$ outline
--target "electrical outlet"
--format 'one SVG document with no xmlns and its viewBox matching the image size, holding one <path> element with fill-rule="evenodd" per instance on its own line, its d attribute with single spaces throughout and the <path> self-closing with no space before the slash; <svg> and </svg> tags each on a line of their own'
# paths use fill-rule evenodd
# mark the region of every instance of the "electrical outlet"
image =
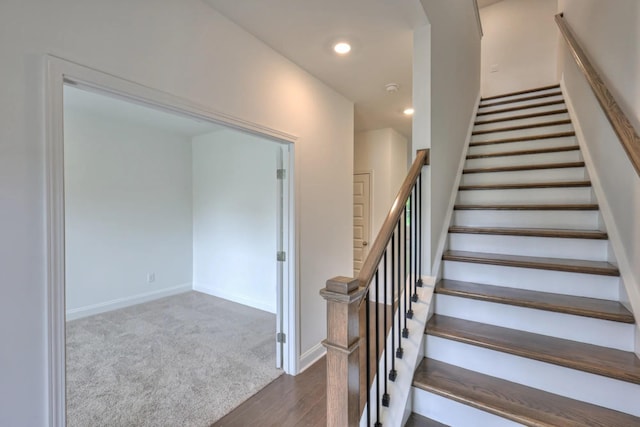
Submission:
<svg viewBox="0 0 640 427">
<path fill-rule="evenodd" d="M 153 272 L 149 273 L 147 273 L 147 283 L 150 283 L 148 284 L 155 282 L 155 273 Z"/>
</svg>

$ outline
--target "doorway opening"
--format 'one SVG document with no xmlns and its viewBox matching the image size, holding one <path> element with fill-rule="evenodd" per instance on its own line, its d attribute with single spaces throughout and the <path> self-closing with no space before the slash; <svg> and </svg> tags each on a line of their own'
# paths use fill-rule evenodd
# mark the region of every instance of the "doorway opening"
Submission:
<svg viewBox="0 0 640 427">
<path fill-rule="evenodd" d="M 239 360 L 238 349 L 251 360 L 269 357 L 270 367 L 293 371 L 297 361 L 291 359 L 295 322 L 295 305 L 289 304 L 296 292 L 292 261 L 295 257 L 293 211 L 293 141 L 232 124 L 175 98 L 51 57 L 49 81 L 50 166 L 50 307 L 52 411 L 56 426 L 67 424 L 66 414 L 74 408 L 68 387 L 105 376 L 117 384 L 127 383 L 140 398 L 189 382 L 186 374 L 168 373 L 179 380 L 162 382 L 163 366 L 151 368 L 153 382 L 140 381 L 140 367 L 162 359 L 175 361 L 179 354 L 211 354 L 220 344 L 187 349 L 187 337 L 193 343 L 207 340 L 196 332 L 222 332 L 227 354 L 214 360 L 221 377 L 217 379 L 200 364 L 191 361 L 192 380 L 215 382 L 225 377 L 240 383 L 237 374 L 247 369 L 230 364 Z M 92 363 L 91 350 L 78 351 L 84 338 L 91 337 L 103 345 L 113 338 L 118 345 L 95 346 L 94 352 L 102 361 L 123 342 L 138 349 L 125 371 Z M 267 325 L 270 351 L 254 336 L 230 332 L 235 323 L 250 329 Z M 88 362 L 79 378 L 69 372 L 71 362 Z M 197 320 L 196 324 L 180 323 L 189 311 Z M 159 329 L 160 335 L 144 335 L 142 329 Z M 224 314 L 212 325 L 205 315 Z M 234 339 L 250 346 L 234 348 Z M 105 403 L 107 411 L 113 411 L 113 399 Z M 171 329 L 175 335 L 162 343 Z M 155 314 L 160 324 L 150 321 Z"/>
</svg>

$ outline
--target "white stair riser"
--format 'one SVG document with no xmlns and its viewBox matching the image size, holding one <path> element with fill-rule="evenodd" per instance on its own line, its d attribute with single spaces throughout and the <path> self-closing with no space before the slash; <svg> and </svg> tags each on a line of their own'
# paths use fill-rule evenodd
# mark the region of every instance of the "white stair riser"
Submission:
<svg viewBox="0 0 640 427">
<path fill-rule="evenodd" d="M 606 347 L 627 351 L 632 351 L 634 346 L 634 332 L 633 325 L 624 323 L 529 308 L 502 304 L 440 294 L 436 294 L 435 303 L 435 313 L 442 315 L 513 329 Z"/>
<path fill-rule="evenodd" d="M 570 181 L 586 180 L 585 167 L 576 167 L 574 168 L 562 168 L 498 172 L 463 173 L 461 181 L 461 185 L 483 184 L 527 183 Z"/>
<path fill-rule="evenodd" d="M 540 99 L 536 99 L 524 101 L 511 102 L 511 103 L 492 106 L 480 106 L 478 111 L 482 113 L 486 112 L 518 107 L 531 106 L 543 103 L 558 101 L 563 101 L 562 95 L 557 96 L 549 97 Z M 494 102 L 487 102 L 487 104 L 494 103 Z M 500 101 L 495 101 L 496 102 Z"/>
<path fill-rule="evenodd" d="M 564 125 L 548 126 L 537 128 L 531 128 L 514 131 L 497 132 L 477 135 L 473 135 L 470 142 L 475 142 L 499 140 L 509 138 L 518 138 L 528 136 L 544 135 L 565 132 L 572 132 L 573 128 L 571 124 Z"/>
<path fill-rule="evenodd" d="M 559 109 L 566 108 L 566 104 L 562 103 L 541 107 L 530 108 L 502 113 L 493 113 L 481 115 L 477 116 L 476 121 L 492 120 L 494 119 L 517 116 L 524 114 L 529 114 L 542 112 L 553 111 Z M 504 109 L 510 108 L 507 105 Z M 496 109 L 491 109 L 494 111 Z"/>
<path fill-rule="evenodd" d="M 505 143 L 474 146 L 470 146 L 468 153 L 469 155 L 476 154 L 483 154 L 526 150 L 550 148 L 578 145 L 575 136 L 563 137 L 535 140 L 531 140 Z"/>
<path fill-rule="evenodd" d="M 565 120 L 570 120 L 568 113 L 560 113 L 551 115 L 521 119 L 500 121 L 499 122 L 475 125 L 473 129 L 475 131 L 497 129 L 507 127 L 528 125 L 552 121 Z M 477 121 L 480 122 L 487 121 L 480 116 Z M 557 106 L 559 107 L 552 111 L 562 110 L 563 106 Z M 518 116 L 527 114 L 526 112 L 521 114 L 514 114 L 511 116 Z"/>
<path fill-rule="evenodd" d="M 427 357 L 481 373 L 585 402 L 640 416 L 640 386 L 635 384 L 535 360 L 432 336 L 428 336 L 425 342 Z"/>
<path fill-rule="evenodd" d="M 513 166 L 534 165 L 552 163 L 575 162 L 583 160 L 579 150 L 558 152 L 521 155 L 516 155 L 470 159 L 467 159 L 464 166 L 465 169 L 481 168 L 500 167 Z"/>
<path fill-rule="evenodd" d="M 481 102 L 481 104 L 491 103 L 505 101 L 509 101 L 541 95 L 560 92 L 562 90 L 558 87 L 530 92 L 523 94 L 512 95 L 506 96 L 502 96 L 492 99 L 485 100 L 484 98 Z M 496 94 L 494 95 L 498 96 L 501 94 Z"/>
<path fill-rule="evenodd" d="M 443 278 L 447 279 L 539 291 L 612 300 L 617 300 L 619 296 L 619 277 L 597 275 L 515 267 L 510 267 L 452 261 L 443 261 L 442 267 L 443 271 Z"/>
<path fill-rule="evenodd" d="M 586 230 L 593 230 L 598 229 L 598 221 L 599 215 L 598 211 L 509 211 L 505 210 L 501 211 L 493 210 L 454 210 L 452 221 L 452 225 L 462 226 L 485 227 L 508 227 L 531 228 L 552 228 Z"/>
<path fill-rule="evenodd" d="M 469 190 L 459 191 L 457 204 L 544 204 L 550 203 L 559 204 L 588 204 L 593 203 L 594 198 L 590 187 L 567 187 L 563 188 L 542 188 L 520 189 L 473 190 Z"/>
<path fill-rule="evenodd" d="M 599 261 L 607 261 L 607 240 L 585 239 L 551 238 L 539 237 L 492 235 L 469 234 L 458 233 L 449 233 L 449 249 L 462 251 L 496 253 L 498 254 L 575 259 Z"/>
<path fill-rule="evenodd" d="M 462 427 L 469 426 L 514 427 L 523 425 L 472 407 L 424 390 L 414 387 L 413 389 L 412 408 L 415 413 L 450 426 L 458 426 Z"/>
</svg>

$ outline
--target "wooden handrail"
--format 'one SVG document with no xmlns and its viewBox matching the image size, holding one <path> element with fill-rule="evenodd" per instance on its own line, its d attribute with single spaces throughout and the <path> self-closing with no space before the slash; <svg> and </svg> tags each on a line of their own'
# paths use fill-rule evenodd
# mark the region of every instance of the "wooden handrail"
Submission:
<svg viewBox="0 0 640 427">
<path fill-rule="evenodd" d="M 562 14 L 555 15 L 555 20 L 566 42 L 573 57 L 589 83 L 592 90 L 628 156 L 638 175 L 640 176 L 640 138 L 627 117 L 621 109 L 615 99 L 598 73 L 590 61 L 587 55 L 578 42 Z"/>
<path fill-rule="evenodd" d="M 417 155 L 406 177 L 401 186 L 389 212 L 366 258 L 357 278 L 360 287 L 366 290 L 369 287 L 391 237 L 403 211 L 409 196 L 421 172 L 422 167 L 430 163 L 429 149 L 417 150 Z M 361 305 L 363 300 L 359 301 Z"/>
</svg>

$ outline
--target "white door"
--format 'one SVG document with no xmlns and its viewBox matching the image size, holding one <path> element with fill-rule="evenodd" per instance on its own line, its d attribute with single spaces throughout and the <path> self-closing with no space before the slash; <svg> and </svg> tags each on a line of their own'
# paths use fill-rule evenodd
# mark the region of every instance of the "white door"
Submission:
<svg viewBox="0 0 640 427">
<path fill-rule="evenodd" d="M 357 277 L 367 256 L 370 243 L 370 197 L 371 177 L 371 173 L 358 173 L 354 174 L 353 193 L 353 213 L 354 217 L 353 226 L 353 241 L 354 277 Z"/>
</svg>

